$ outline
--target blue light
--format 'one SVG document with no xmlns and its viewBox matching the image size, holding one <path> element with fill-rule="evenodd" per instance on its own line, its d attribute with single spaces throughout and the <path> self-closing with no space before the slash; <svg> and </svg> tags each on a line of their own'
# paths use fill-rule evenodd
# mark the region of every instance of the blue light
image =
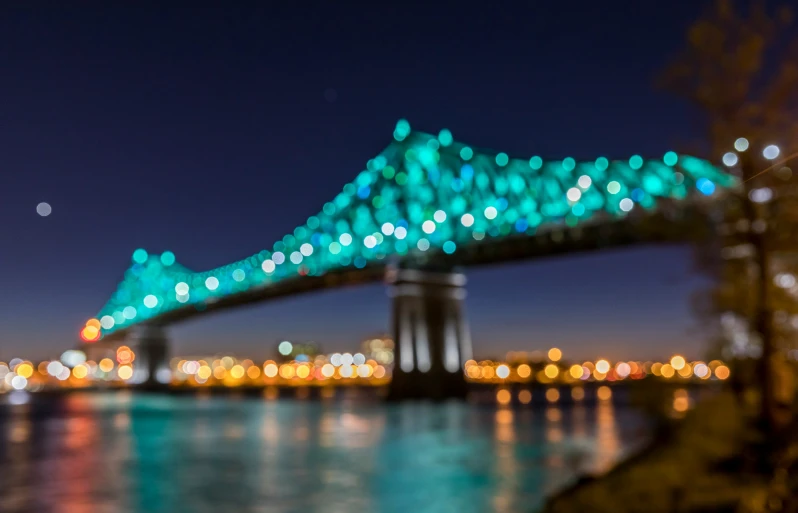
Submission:
<svg viewBox="0 0 798 513">
<path fill-rule="evenodd" d="M 370 187 L 366 186 L 363 186 L 358 189 L 357 194 L 360 199 L 367 199 L 370 193 Z"/>
<path fill-rule="evenodd" d="M 443 249 L 445 253 L 450 254 L 454 253 L 456 249 L 456 244 L 452 241 L 448 241 L 443 244 Z"/>
<path fill-rule="evenodd" d="M 638 202 L 642 201 L 645 195 L 644 191 L 639 188 L 635 188 L 631 193 L 631 198 L 634 202 Z"/>
<path fill-rule="evenodd" d="M 367 263 L 366 259 L 363 257 L 359 256 L 354 259 L 354 266 L 357 268 L 361 269 L 365 267 Z"/>
<path fill-rule="evenodd" d="M 716 186 L 713 182 L 706 178 L 699 178 L 696 183 L 697 189 L 703 194 L 708 196 L 713 194 L 715 190 Z"/>
<path fill-rule="evenodd" d="M 466 181 L 470 181 L 473 177 L 474 175 L 474 171 L 473 167 L 469 164 L 465 164 L 461 167 L 460 174 L 462 179 Z"/>
<path fill-rule="evenodd" d="M 505 198 L 499 198 L 496 204 L 499 211 L 503 211 L 507 209 L 508 205 L 508 200 Z"/>
<path fill-rule="evenodd" d="M 463 187 L 463 182 L 460 178 L 456 178 L 452 180 L 451 187 L 453 191 L 458 192 L 462 191 Z"/>
<path fill-rule="evenodd" d="M 519 218 L 515 223 L 515 230 L 518 232 L 525 232 L 528 227 L 528 223 L 526 219 L 522 218 Z"/>
</svg>

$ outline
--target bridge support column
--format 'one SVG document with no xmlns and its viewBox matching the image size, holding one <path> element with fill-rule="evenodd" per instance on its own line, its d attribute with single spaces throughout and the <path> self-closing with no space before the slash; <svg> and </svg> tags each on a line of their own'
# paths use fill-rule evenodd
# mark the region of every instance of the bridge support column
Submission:
<svg viewBox="0 0 798 513">
<path fill-rule="evenodd" d="M 456 273 L 438 273 L 401 269 L 389 271 L 388 280 L 391 285 L 389 293 L 393 298 L 392 327 L 395 344 L 395 360 L 393 377 L 388 398 L 393 400 L 414 399 L 427 399 L 440 400 L 452 398 L 464 398 L 467 390 L 463 370 L 464 362 L 472 357 L 471 341 L 463 304 L 466 295 L 464 275 Z"/>
<path fill-rule="evenodd" d="M 154 390 L 167 388 L 171 379 L 171 371 L 169 365 L 169 342 L 164 328 L 158 326 L 142 325 L 134 334 L 131 346 L 136 356 L 134 364 L 134 374 L 131 382 L 142 389 Z"/>
</svg>

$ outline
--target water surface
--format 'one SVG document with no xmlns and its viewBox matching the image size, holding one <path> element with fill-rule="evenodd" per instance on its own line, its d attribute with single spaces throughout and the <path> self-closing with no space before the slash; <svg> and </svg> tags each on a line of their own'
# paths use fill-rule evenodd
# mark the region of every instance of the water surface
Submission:
<svg viewBox="0 0 798 513">
<path fill-rule="evenodd" d="M 58 398 L 0 397 L 0 512 L 128 513 L 225 512 L 450 512 L 465 513 L 533 511 L 547 494 L 571 481 L 578 473 L 602 471 L 616 460 L 641 437 L 641 423 L 634 413 L 605 401 L 597 406 L 502 408 L 461 403 L 388 405 L 363 397 L 345 397 L 330 401 L 268 400 L 258 398 L 141 396 L 122 393 L 68 395 Z"/>
</svg>

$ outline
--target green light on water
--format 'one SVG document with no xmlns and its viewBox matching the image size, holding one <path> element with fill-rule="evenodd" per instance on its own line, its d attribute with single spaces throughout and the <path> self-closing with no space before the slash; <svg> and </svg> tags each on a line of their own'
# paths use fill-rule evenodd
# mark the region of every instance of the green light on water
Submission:
<svg viewBox="0 0 798 513">
<path fill-rule="evenodd" d="M 643 161 L 642 157 L 638 155 L 633 155 L 629 160 L 629 166 L 634 170 L 638 170 L 642 167 L 644 162 Z"/>
<path fill-rule="evenodd" d="M 570 157 L 566 157 L 562 162 L 562 166 L 564 170 L 569 172 L 574 170 L 573 169 L 575 168 L 576 164 L 575 160 Z"/>
<path fill-rule="evenodd" d="M 542 168 L 543 162 L 542 158 L 538 156 L 534 156 L 530 158 L 529 163 L 530 168 L 534 170 L 539 170 Z"/>
<path fill-rule="evenodd" d="M 495 158 L 496 164 L 500 166 L 506 166 L 509 161 L 509 156 L 505 153 L 498 153 Z"/>
<path fill-rule="evenodd" d="M 470 147 L 466 146 L 464 146 L 460 151 L 460 158 L 466 161 L 470 160 L 473 156 L 473 151 Z"/>
<path fill-rule="evenodd" d="M 600 171 L 604 171 L 608 169 L 609 165 L 609 162 L 607 158 L 603 157 L 600 157 L 596 159 L 595 164 L 596 169 Z"/>
</svg>

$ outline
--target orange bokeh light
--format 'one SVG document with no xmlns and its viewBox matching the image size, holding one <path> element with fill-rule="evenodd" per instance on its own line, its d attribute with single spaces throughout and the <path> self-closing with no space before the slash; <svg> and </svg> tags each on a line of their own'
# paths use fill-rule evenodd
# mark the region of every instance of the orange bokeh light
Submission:
<svg viewBox="0 0 798 513">
<path fill-rule="evenodd" d="M 91 319 L 89 319 L 86 323 L 87 328 L 88 327 L 90 326 L 95 328 L 99 331 L 101 328 L 101 324 L 99 320 L 94 318 Z"/>
<path fill-rule="evenodd" d="M 80 335 L 83 340 L 87 342 L 93 342 L 99 339 L 100 335 L 99 329 L 93 326 L 88 325 L 81 330 Z"/>
</svg>

